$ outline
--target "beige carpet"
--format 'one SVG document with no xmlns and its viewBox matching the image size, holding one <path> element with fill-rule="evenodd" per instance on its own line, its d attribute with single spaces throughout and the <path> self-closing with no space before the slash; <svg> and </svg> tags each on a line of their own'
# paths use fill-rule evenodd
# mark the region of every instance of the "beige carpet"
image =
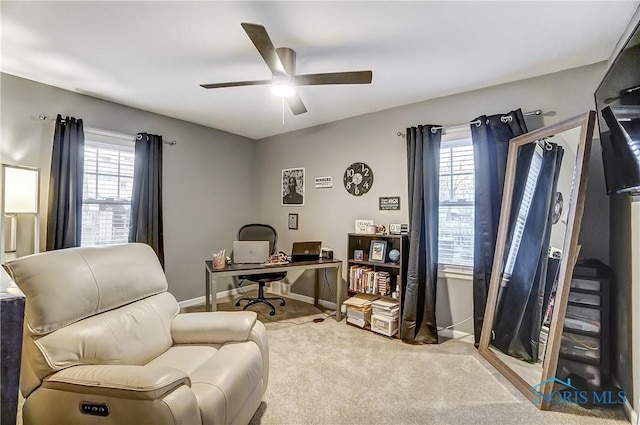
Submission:
<svg viewBox="0 0 640 425">
<path fill-rule="evenodd" d="M 479 355 L 471 343 L 452 340 L 429 346 L 414 346 L 348 325 L 342 320 L 339 324 L 332 317 L 316 323 L 312 319 L 327 317 L 325 313 L 308 304 L 288 299 L 285 307 L 276 306 L 277 316 L 268 316 L 268 308 L 254 306 L 268 330 L 270 353 L 270 381 L 262 405 L 252 420 L 251 425 L 374 424 L 501 424 L 624 425 L 629 424 L 621 408 L 614 410 L 589 410 L 576 406 L 545 412 L 539 410 Z M 219 310 L 239 310 L 232 301 L 217 304 Z"/>
<path fill-rule="evenodd" d="M 596 411 L 575 407 L 568 409 L 570 413 L 558 411 L 544 412 L 539 410 L 479 356 L 471 343 L 452 340 L 429 346 L 415 346 L 348 325 L 343 320 L 339 323 L 311 305 L 288 298 L 285 308 L 276 304 L 277 315 L 269 316 L 267 307 L 253 307 L 268 330 L 270 353 L 270 379 L 263 402 L 251 421 L 250 425 L 303 425 L 324 424 L 366 425 L 389 424 L 398 425 L 421 424 L 481 425 L 485 424 L 624 425 L 629 424 L 620 409 Z M 218 303 L 218 310 L 239 310 L 234 301 Z M 202 311 L 203 307 L 193 307 L 188 311 Z"/>
<path fill-rule="evenodd" d="M 313 321 L 315 319 L 327 318 L 335 312 L 327 311 L 317 308 L 310 304 L 293 299 L 287 298 L 285 306 L 281 306 L 279 301 L 272 301 L 277 313 L 273 316 L 269 316 L 270 308 L 261 303 L 250 306 L 247 310 L 254 311 L 258 314 L 258 319 L 262 321 L 268 330 L 273 330 L 280 329 Z M 242 301 L 239 307 L 235 307 L 235 302 L 244 296 L 253 297 L 257 297 L 257 290 L 249 290 L 244 294 L 236 295 L 218 300 L 217 307 L 218 311 L 242 311 L 246 301 Z M 204 305 L 183 308 L 183 312 L 195 312 L 204 311 Z M 266 297 L 274 297 L 278 296 L 267 292 Z"/>
</svg>

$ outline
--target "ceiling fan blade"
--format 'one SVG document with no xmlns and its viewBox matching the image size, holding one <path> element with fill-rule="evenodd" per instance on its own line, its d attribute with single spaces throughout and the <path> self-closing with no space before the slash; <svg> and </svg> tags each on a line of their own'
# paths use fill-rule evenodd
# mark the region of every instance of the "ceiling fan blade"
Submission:
<svg viewBox="0 0 640 425">
<path fill-rule="evenodd" d="M 297 115 L 302 114 L 308 112 L 302 100 L 298 94 L 295 93 L 291 96 L 286 98 L 287 103 L 293 114 L 293 115 Z"/>
<path fill-rule="evenodd" d="M 370 84 L 372 80 L 372 71 L 368 70 L 369 71 L 361 71 L 343 72 L 331 73 L 309 74 L 292 76 L 291 78 L 295 85 L 320 85 L 343 84 Z"/>
<path fill-rule="evenodd" d="M 273 74 L 280 75 L 286 75 L 285 69 L 268 34 L 267 33 L 265 27 L 261 25 L 248 23 L 241 23 L 241 25 L 249 37 L 272 72 Z"/>
<path fill-rule="evenodd" d="M 262 85 L 266 85 L 271 84 L 271 80 L 257 80 L 253 81 L 245 81 L 233 82 L 221 83 L 201 84 L 200 86 L 206 89 L 221 88 L 230 87 L 243 86 Z"/>
</svg>

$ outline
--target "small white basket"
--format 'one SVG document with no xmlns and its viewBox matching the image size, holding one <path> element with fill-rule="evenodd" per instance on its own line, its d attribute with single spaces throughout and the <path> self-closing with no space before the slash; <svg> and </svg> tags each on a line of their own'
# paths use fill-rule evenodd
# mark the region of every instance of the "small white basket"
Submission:
<svg viewBox="0 0 640 425">
<path fill-rule="evenodd" d="M 398 319 L 389 318 L 377 315 L 371 315 L 371 330 L 376 332 L 387 336 L 391 336 L 395 335 L 398 331 Z"/>
</svg>

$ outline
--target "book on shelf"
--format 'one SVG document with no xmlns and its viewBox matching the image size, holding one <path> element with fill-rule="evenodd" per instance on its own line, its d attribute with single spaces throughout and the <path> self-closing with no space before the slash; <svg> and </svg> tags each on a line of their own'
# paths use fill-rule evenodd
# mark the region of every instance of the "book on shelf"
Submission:
<svg viewBox="0 0 640 425">
<path fill-rule="evenodd" d="M 372 302 L 372 314 L 376 316 L 385 317 L 392 319 L 398 318 L 400 309 L 399 301 L 396 300 L 378 299 Z"/>
<path fill-rule="evenodd" d="M 378 310 L 374 309 L 372 309 L 372 315 L 374 315 L 380 317 L 385 317 L 391 319 L 398 319 L 399 317 L 399 308 L 392 311 L 384 310 Z"/>
<path fill-rule="evenodd" d="M 347 322 L 356 325 L 360 327 L 364 327 L 371 322 L 371 316 L 372 310 L 370 304 L 364 307 L 347 306 L 346 314 L 347 316 Z"/>
<path fill-rule="evenodd" d="M 349 298 L 343 302 L 347 307 L 351 306 L 356 307 L 361 307 L 370 306 L 372 302 L 379 298 L 373 295 L 359 293 Z"/>
<path fill-rule="evenodd" d="M 379 299 L 377 299 L 372 301 L 373 307 L 376 308 L 390 310 L 399 307 L 399 300 Z"/>
<path fill-rule="evenodd" d="M 358 293 L 344 301 L 343 303 L 346 307 L 347 322 L 363 328 L 370 323 L 372 311 L 372 303 L 380 297 L 370 294 Z"/>
<path fill-rule="evenodd" d="M 347 322 L 362 328 L 363 328 L 369 323 L 365 320 L 347 316 L 346 322 L 347 320 Z"/>
<path fill-rule="evenodd" d="M 348 307 L 347 310 L 347 317 L 352 317 L 354 318 L 367 320 L 369 319 L 371 315 L 371 311 L 372 311 L 370 307 L 360 308 L 356 308 Z"/>
<path fill-rule="evenodd" d="M 358 265 L 352 265 L 349 270 L 349 290 L 361 293 L 386 296 L 390 294 L 391 290 L 391 276 L 389 272 L 385 271 L 374 271 L 371 267 Z"/>
</svg>

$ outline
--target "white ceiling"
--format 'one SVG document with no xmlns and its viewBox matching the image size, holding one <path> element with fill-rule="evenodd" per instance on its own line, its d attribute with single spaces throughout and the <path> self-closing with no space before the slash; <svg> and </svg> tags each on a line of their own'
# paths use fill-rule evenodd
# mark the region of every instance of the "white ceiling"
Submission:
<svg viewBox="0 0 640 425">
<path fill-rule="evenodd" d="M 594 63 L 608 59 L 640 1 L 478 2 L 378 2 L 268 2 L 47 2 L 1 1 L 2 29 L 1 71 L 57 87 L 219 129 L 256 139 L 385 109 Z M 286 107 L 282 126 L 282 105 L 266 85 L 206 90 L 198 84 L 271 78 L 271 73 L 241 27 L 240 22 L 264 24 L 275 46 L 292 48 L 298 53 L 297 74 L 372 69 L 374 81 L 369 85 L 300 87 L 299 92 L 309 112 L 295 117 Z"/>
</svg>

